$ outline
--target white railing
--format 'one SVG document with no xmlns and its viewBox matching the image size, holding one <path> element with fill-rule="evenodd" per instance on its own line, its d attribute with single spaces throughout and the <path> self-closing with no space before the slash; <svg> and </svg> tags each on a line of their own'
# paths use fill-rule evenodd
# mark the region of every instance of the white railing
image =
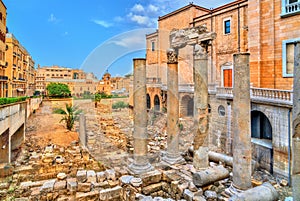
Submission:
<svg viewBox="0 0 300 201">
<path fill-rule="evenodd" d="M 286 4 L 285 7 L 286 14 L 294 13 L 300 11 L 300 2 L 294 2 L 296 3 Z"/>
<path fill-rule="evenodd" d="M 286 104 L 291 105 L 293 100 L 293 92 L 289 90 L 265 89 L 267 88 L 251 88 L 250 91 L 251 100 L 254 101 L 260 101 L 272 103 Z M 217 91 L 216 94 L 218 98 L 233 98 L 233 88 L 229 87 L 216 87 Z"/>
</svg>

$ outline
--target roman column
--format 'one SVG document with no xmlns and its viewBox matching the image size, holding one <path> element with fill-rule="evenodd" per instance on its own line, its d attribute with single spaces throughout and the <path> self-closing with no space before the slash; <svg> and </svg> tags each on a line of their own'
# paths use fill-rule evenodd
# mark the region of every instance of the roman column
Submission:
<svg viewBox="0 0 300 201">
<path fill-rule="evenodd" d="M 208 134 L 208 71 L 207 73 L 208 65 L 208 59 L 207 50 L 208 46 L 206 41 L 199 44 L 195 44 L 194 49 L 194 69 L 193 67 L 194 75 L 194 125 L 195 129 L 194 140 L 194 152 L 195 150 L 193 166 L 197 169 L 203 169 L 207 168 L 209 163 L 208 156 L 208 138 L 207 140 Z"/>
<path fill-rule="evenodd" d="M 293 108 L 292 117 L 293 123 L 292 121 L 293 127 L 292 150 L 292 178 L 293 196 L 293 200 L 300 200 L 300 146 L 300 90 L 299 92 L 300 86 L 300 42 L 299 42 L 295 44 L 294 53 L 294 65 L 293 98 Z"/>
<path fill-rule="evenodd" d="M 250 78 L 249 59 L 250 53 L 239 53 L 233 55 L 234 63 L 234 76 L 233 99 L 233 163 L 233 181 L 231 190 L 246 190 L 252 187 L 251 180 L 251 141 L 250 118 Z"/>
<path fill-rule="evenodd" d="M 147 132 L 147 117 L 146 94 L 146 59 L 133 59 L 134 67 L 134 73 L 133 96 L 134 106 L 133 110 L 134 114 L 134 130 L 133 137 L 134 143 L 133 141 L 134 151 L 134 159 L 133 163 L 129 165 L 129 170 L 134 174 L 141 174 L 149 171 L 153 169 L 153 168 L 149 162 L 147 156 L 148 149 L 147 146 L 147 141 L 148 137 Z"/>
<path fill-rule="evenodd" d="M 184 161 L 179 151 L 179 104 L 178 81 L 178 54 L 177 50 L 173 49 L 168 49 L 167 52 L 168 65 L 167 70 L 167 135 L 168 133 L 167 142 L 167 151 L 163 159 L 166 163 L 173 164 L 179 163 Z"/>
</svg>

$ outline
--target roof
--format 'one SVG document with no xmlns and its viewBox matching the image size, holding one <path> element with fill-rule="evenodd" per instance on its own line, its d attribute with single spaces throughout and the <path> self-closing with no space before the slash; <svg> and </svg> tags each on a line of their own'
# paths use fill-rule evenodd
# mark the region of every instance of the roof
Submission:
<svg viewBox="0 0 300 201">
<path fill-rule="evenodd" d="M 159 17 L 158 21 L 162 20 L 169 17 L 173 15 L 175 15 L 181 12 L 191 8 L 191 7 L 195 7 L 197 9 L 202 10 L 208 12 L 210 12 L 210 9 L 205 8 L 194 4 L 192 3 L 191 3 L 187 5 L 174 11 L 163 16 Z"/>
</svg>

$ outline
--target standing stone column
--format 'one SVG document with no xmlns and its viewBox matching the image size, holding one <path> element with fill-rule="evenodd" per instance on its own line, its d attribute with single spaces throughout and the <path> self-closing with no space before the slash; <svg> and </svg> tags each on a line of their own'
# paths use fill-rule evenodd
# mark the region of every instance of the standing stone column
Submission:
<svg viewBox="0 0 300 201">
<path fill-rule="evenodd" d="M 85 113 L 81 113 L 79 117 L 79 138 L 81 142 L 81 143 L 85 148 L 86 146 L 86 118 L 84 114 Z"/>
<path fill-rule="evenodd" d="M 179 149 L 179 104 L 178 81 L 178 52 L 173 49 L 168 49 L 167 52 L 168 61 L 167 78 L 167 88 L 168 86 L 167 95 L 167 132 L 168 136 L 167 141 L 167 152 L 163 159 L 166 163 L 173 164 L 179 163 L 184 161 L 180 154 Z"/>
<path fill-rule="evenodd" d="M 294 65 L 293 98 L 293 112 L 292 114 L 293 124 L 292 153 L 292 178 L 293 196 L 293 200 L 300 200 L 300 146 L 300 89 L 300 42 L 299 42 L 295 44 L 294 59 Z"/>
<path fill-rule="evenodd" d="M 234 63 L 234 77 L 233 100 L 233 182 L 231 190 L 246 190 L 252 187 L 251 180 L 251 141 L 250 118 L 250 78 L 249 59 L 250 53 L 239 53 L 233 55 Z"/>
<path fill-rule="evenodd" d="M 195 150 L 193 166 L 197 169 L 203 169 L 207 168 L 209 163 L 208 156 L 208 139 L 207 141 L 208 133 L 208 71 L 207 73 L 208 65 L 207 44 L 203 42 L 204 43 L 194 45 L 194 70 L 193 68 L 194 74 L 194 125 L 195 129 L 194 140 L 194 150 Z"/>
<path fill-rule="evenodd" d="M 133 107 L 134 117 L 134 131 L 133 135 L 134 143 L 133 141 L 134 151 L 134 162 L 129 165 L 129 169 L 132 173 L 137 174 L 141 174 L 148 171 L 152 170 L 153 168 L 149 162 L 147 156 L 148 149 L 147 144 L 148 135 L 147 134 L 147 117 L 146 94 L 146 59 L 134 59 L 134 76 L 133 93 L 134 109 Z"/>
</svg>

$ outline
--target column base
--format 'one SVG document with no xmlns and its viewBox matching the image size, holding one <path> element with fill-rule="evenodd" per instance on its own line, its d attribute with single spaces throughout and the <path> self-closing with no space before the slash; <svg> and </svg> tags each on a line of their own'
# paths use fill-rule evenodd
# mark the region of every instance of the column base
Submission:
<svg viewBox="0 0 300 201">
<path fill-rule="evenodd" d="M 135 175 L 139 175 L 150 171 L 154 170 L 153 166 L 150 163 L 144 164 L 143 165 L 137 164 L 133 162 L 133 163 L 128 166 L 128 168 L 129 172 Z"/>
<path fill-rule="evenodd" d="M 177 164 L 181 164 L 185 162 L 184 158 L 178 153 L 179 154 L 171 154 L 167 152 L 163 157 L 162 160 L 163 161 L 171 165 Z"/>
<path fill-rule="evenodd" d="M 225 193 L 229 196 L 230 196 L 230 197 L 239 193 L 243 192 L 245 191 L 238 188 L 235 186 L 234 185 L 232 182 L 231 185 L 229 188 L 225 189 Z"/>
</svg>

